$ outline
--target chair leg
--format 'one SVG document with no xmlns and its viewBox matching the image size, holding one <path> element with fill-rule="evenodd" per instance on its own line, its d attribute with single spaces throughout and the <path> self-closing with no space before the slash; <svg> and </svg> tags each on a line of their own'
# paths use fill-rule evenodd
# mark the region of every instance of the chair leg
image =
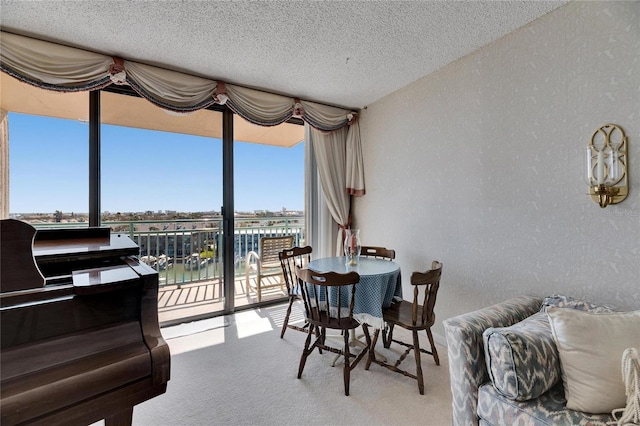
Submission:
<svg viewBox="0 0 640 426">
<path fill-rule="evenodd" d="M 373 352 L 374 348 L 373 350 L 372 342 L 368 327 L 366 323 L 363 323 L 362 327 L 364 333 L 366 345 L 362 350 L 363 352 L 365 351 L 369 353 Z M 360 356 L 361 358 L 362 356 L 362 352 Z"/>
<path fill-rule="evenodd" d="M 416 379 L 417 377 L 419 391 L 421 395 L 424 395 L 424 384 L 421 363 L 421 359 L 420 352 L 421 354 L 419 343 L 418 333 L 417 329 L 412 331 L 413 339 L 414 353 L 416 364 Z"/>
<path fill-rule="evenodd" d="M 313 336 L 313 330 L 314 326 L 315 325 L 311 324 L 309 325 L 310 329 L 306 339 L 305 344 L 302 355 L 300 360 L 298 374 L 297 378 L 300 379 L 306 362 L 307 357 L 308 357 L 311 352 L 309 349 L 311 343 L 311 339 Z"/>
<path fill-rule="evenodd" d="M 393 336 L 393 332 L 394 326 L 395 324 L 391 323 L 390 325 L 389 323 L 389 330 L 383 330 L 383 344 L 384 348 L 389 348 L 391 344 Z"/>
<path fill-rule="evenodd" d="M 289 297 L 289 302 L 285 317 L 283 323 L 281 333 L 281 339 L 282 339 L 286 331 L 288 324 L 289 318 L 291 313 L 292 307 L 294 301 L 294 297 L 290 296 Z"/>
<path fill-rule="evenodd" d="M 374 333 L 369 350 L 369 352 L 366 365 L 365 366 L 365 370 L 369 370 L 371 363 L 376 361 L 375 354 L 375 346 L 379 337 L 380 329 L 375 329 Z"/>
<path fill-rule="evenodd" d="M 250 278 L 249 269 L 248 266 L 245 272 L 246 290 L 247 297 L 251 296 L 250 295 L 251 289 Z"/>
<path fill-rule="evenodd" d="M 343 369 L 344 381 L 345 395 L 348 396 L 349 394 L 350 372 L 351 370 L 351 365 L 349 361 L 350 357 L 349 344 L 349 333 L 345 331 L 344 336 L 344 365 Z"/>
<path fill-rule="evenodd" d="M 426 332 L 430 343 L 431 349 L 432 354 L 435 362 L 438 366 L 440 365 L 439 358 L 436 347 L 434 343 L 433 337 L 430 329 L 427 329 Z"/>
<path fill-rule="evenodd" d="M 256 280 L 257 302 L 261 302 L 261 279 L 260 275 L 257 275 Z"/>
</svg>

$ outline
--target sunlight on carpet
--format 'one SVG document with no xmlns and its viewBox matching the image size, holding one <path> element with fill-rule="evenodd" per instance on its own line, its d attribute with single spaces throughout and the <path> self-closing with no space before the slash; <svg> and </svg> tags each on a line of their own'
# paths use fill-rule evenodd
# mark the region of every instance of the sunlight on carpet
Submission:
<svg viewBox="0 0 640 426">
<path fill-rule="evenodd" d="M 245 338 L 281 329 L 286 311 L 286 305 L 278 305 L 251 310 L 242 311 L 230 316 L 223 316 L 180 324 L 162 329 L 162 335 L 168 341 L 205 332 L 209 332 L 206 339 L 187 339 L 171 345 L 172 354 L 182 353 L 215 345 L 225 342 L 226 331 L 219 329 L 234 325 L 235 335 L 238 339 Z M 300 325 L 304 322 L 304 315 L 298 306 L 294 306 L 288 323 Z"/>
<path fill-rule="evenodd" d="M 264 315 L 264 311 L 258 310 L 245 311 L 235 314 L 235 323 L 237 330 L 237 338 L 244 338 L 267 332 L 273 331 L 275 328 L 268 315 Z"/>
<path fill-rule="evenodd" d="M 298 366 L 306 334 L 289 329 L 281 340 L 280 333 L 287 306 L 282 304 L 161 329 L 171 349 L 171 374 L 166 393 L 134 407 L 133 426 L 273 425 L 277 426 L 296 425 L 407 425 L 450 426 L 452 419 L 447 355 L 445 346 L 437 345 L 442 365 L 436 366 L 431 357 L 425 355 L 422 362 L 425 378 L 425 395 L 419 395 L 416 381 L 373 364 L 368 372 L 364 367 L 364 359 L 351 373 L 350 396 L 344 396 L 342 363 L 330 367 L 335 354 L 314 352 L 308 359 L 301 379 L 296 379 Z M 402 352 L 402 348 L 384 349 L 380 343 L 376 349 L 385 356 L 395 358 Z M 312 407 L 330 407 L 329 416 L 310 416 Z M 299 306 L 295 306 L 290 321 L 302 323 L 303 316 Z M 409 355 L 403 363 L 412 373 L 415 369 L 413 355 Z M 428 346 L 426 335 L 420 337 L 421 343 Z M 403 330 L 397 330 L 398 336 L 409 337 Z M 286 408 L 295 401 L 296 410 Z M 103 426 L 102 421 L 93 426 Z"/>
</svg>

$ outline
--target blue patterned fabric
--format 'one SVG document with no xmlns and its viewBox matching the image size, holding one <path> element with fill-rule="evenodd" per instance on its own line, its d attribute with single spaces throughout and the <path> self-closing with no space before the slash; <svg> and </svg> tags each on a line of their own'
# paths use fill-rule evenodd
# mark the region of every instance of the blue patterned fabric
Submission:
<svg viewBox="0 0 640 426">
<path fill-rule="evenodd" d="M 562 295 L 553 295 L 544 299 L 541 308 L 541 312 L 546 312 L 546 309 L 551 306 L 562 308 L 569 308 L 592 313 L 609 313 L 617 311 L 615 307 L 608 305 L 595 304 L 587 301 L 576 299 L 570 296 Z"/>
<path fill-rule="evenodd" d="M 561 368 L 558 352 L 552 335 L 549 321 L 546 311 L 548 307 L 566 308 L 595 313 L 613 312 L 615 308 L 605 305 L 596 304 L 564 295 L 553 295 L 544 299 L 539 313 L 533 315 L 516 324 L 507 327 L 489 328 L 483 334 L 488 373 L 492 382 L 498 393 L 510 399 L 521 401 L 536 398 L 554 386 L 561 379 Z"/>
<path fill-rule="evenodd" d="M 489 380 L 484 354 L 483 331 L 490 327 L 502 327 L 514 324 L 539 311 L 542 303 L 542 298 L 531 296 L 519 296 L 483 309 L 447 319 L 443 322 L 446 336 L 450 375 L 450 381 L 452 397 L 453 423 L 456 426 L 478 425 L 477 406 L 478 388 Z"/>
<path fill-rule="evenodd" d="M 308 264 L 309 269 L 319 272 L 327 272 L 332 271 L 343 273 L 354 271 L 360 273 L 360 280 L 356 287 L 356 294 L 354 304 L 354 318 L 361 323 L 366 323 L 375 328 L 382 328 L 384 324 L 382 310 L 389 307 L 396 298 L 402 299 L 402 289 L 400 268 L 397 263 L 387 260 L 361 257 L 357 266 L 351 267 L 346 265 L 346 257 L 316 259 Z M 350 300 L 347 288 L 343 288 L 342 301 L 342 307 L 347 307 Z M 337 291 L 330 294 L 330 306 L 335 306 L 337 302 Z M 322 295 L 319 300 L 325 301 Z"/>
<path fill-rule="evenodd" d="M 490 381 L 485 356 L 483 336 L 484 331 L 489 328 L 509 327 L 539 312 L 546 314 L 546 307 L 553 306 L 577 309 L 592 312 L 607 312 L 616 311 L 613 307 L 594 304 L 560 295 L 555 295 L 544 299 L 531 296 L 519 296 L 477 311 L 450 318 L 443 322 L 447 341 L 448 350 L 454 426 L 483 425 L 491 424 L 495 426 L 510 425 L 603 425 L 602 419 L 611 418 L 605 415 L 588 415 L 565 409 L 564 394 L 561 381 L 537 398 L 526 401 L 511 400 L 498 393 Z M 479 407 L 479 396 L 478 389 L 482 386 L 483 392 L 483 407 Z"/>
<path fill-rule="evenodd" d="M 539 397 L 525 402 L 511 400 L 498 393 L 492 385 L 488 383 L 479 388 L 478 397 L 478 414 L 482 420 L 482 424 L 488 424 L 496 426 L 510 425 L 519 426 L 556 426 L 560 425 L 575 426 L 606 426 L 608 422 L 613 420 L 612 415 L 602 414 L 589 414 L 567 409 L 562 385 L 560 381 L 550 390 Z"/>
<path fill-rule="evenodd" d="M 498 393 L 507 398 L 519 401 L 524 401 L 536 398 L 554 386 L 561 378 L 560 362 L 557 349 L 553 339 L 547 314 L 543 312 L 539 312 L 509 327 L 493 328 L 488 328 L 483 334 L 485 354 L 489 376 Z"/>
</svg>

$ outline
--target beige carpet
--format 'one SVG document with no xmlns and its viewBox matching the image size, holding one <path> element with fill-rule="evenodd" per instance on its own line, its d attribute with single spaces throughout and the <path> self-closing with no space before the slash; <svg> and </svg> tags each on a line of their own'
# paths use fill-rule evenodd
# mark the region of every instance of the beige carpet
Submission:
<svg viewBox="0 0 640 426">
<path fill-rule="evenodd" d="M 441 366 L 436 366 L 431 356 L 423 355 L 422 362 L 425 379 L 425 395 L 419 395 L 416 381 L 376 365 L 366 372 L 364 359 L 351 373 L 350 397 L 343 393 L 342 364 L 330 367 L 334 354 L 314 352 L 309 358 L 301 379 L 296 378 L 299 359 L 306 335 L 289 328 L 283 339 L 278 338 L 286 306 L 280 305 L 163 329 L 163 334 L 169 343 L 172 355 L 171 376 L 166 393 L 135 407 L 133 423 L 138 426 L 218 425 L 451 425 L 451 405 L 446 348 L 438 344 Z M 415 361 L 411 355 L 403 363 L 415 370 Z M 396 356 L 385 350 L 379 341 L 379 352 Z M 295 320 L 300 322 L 303 318 L 298 310 Z M 397 330 L 396 334 L 406 336 L 404 330 Z M 421 344 L 429 347 L 424 335 Z"/>
</svg>

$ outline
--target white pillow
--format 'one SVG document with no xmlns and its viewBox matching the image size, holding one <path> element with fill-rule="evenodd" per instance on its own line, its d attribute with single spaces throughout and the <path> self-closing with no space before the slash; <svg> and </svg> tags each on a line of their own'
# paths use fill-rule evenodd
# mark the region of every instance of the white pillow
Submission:
<svg viewBox="0 0 640 426">
<path fill-rule="evenodd" d="M 624 350 L 630 347 L 640 347 L 640 311 L 607 313 L 591 313 L 568 309 L 549 307 L 547 311 L 554 339 L 558 350 L 566 399 L 566 408 L 589 413 L 609 413 L 615 409 L 624 407 L 626 403 L 625 388 L 621 371 L 621 361 Z"/>
</svg>

